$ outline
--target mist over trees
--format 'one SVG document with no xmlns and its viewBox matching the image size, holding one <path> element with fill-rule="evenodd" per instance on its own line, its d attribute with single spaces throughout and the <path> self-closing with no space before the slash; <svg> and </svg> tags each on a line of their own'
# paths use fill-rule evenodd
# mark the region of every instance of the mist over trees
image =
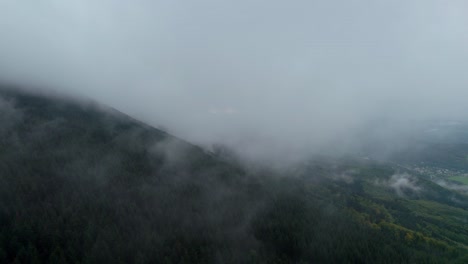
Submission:
<svg viewBox="0 0 468 264">
<path fill-rule="evenodd" d="M 298 0 L 293 3 L 275 0 L 254 0 L 178 2 L 163 0 L 134 0 L 129 2 L 106 0 L 83 0 L 76 2 L 51 0 L 33 1 L 20 1 L 0 0 L 0 79 L 30 87 L 41 86 L 74 95 L 87 96 L 113 107 L 155 127 L 164 126 L 177 136 L 199 145 L 209 146 L 217 142 L 226 145 L 245 156 L 277 162 L 327 151 L 343 152 L 354 150 L 362 144 L 377 145 L 374 150 L 383 156 L 420 136 L 420 128 L 427 120 L 462 121 L 467 119 L 466 103 L 468 80 L 465 70 L 468 66 L 467 1 L 453 0 L 448 3 L 439 0 L 343 1 Z"/>
<path fill-rule="evenodd" d="M 0 0 L 0 263 L 468 263 L 468 89 L 468 0 L 321 1 L 236 0 L 232 1 L 104 0 Z"/>
<path fill-rule="evenodd" d="M 404 177 L 395 178 L 396 169 L 361 161 L 321 161 L 281 171 L 246 168 L 222 147 L 210 151 L 197 147 L 115 111 L 90 103 L 77 103 L 72 100 L 35 95 L 11 89 L 1 89 L 1 121 L 6 121 L 0 142 L 0 261 L 4 263 L 286 263 L 397 263 L 466 261 L 466 250 L 458 243 L 466 243 L 468 235 L 462 228 L 467 217 L 467 197 L 447 190 L 434 192 L 438 185 L 417 181 L 419 191 L 402 200 L 395 194 L 396 182 L 400 191 Z M 419 206 L 419 200 L 456 211 L 461 218 L 445 223 L 450 229 L 433 231 L 440 223 L 419 208 L 421 215 L 411 213 L 413 206 Z M 415 219 L 428 226 L 423 228 L 414 226 Z M 375 184 L 376 177 L 389 184 Z"/>
</svg>

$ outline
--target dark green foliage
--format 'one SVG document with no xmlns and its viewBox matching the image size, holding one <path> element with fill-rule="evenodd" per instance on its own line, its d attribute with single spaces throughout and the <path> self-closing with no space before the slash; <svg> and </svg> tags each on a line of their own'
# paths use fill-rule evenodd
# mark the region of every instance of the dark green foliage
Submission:
<svg viewBox="0 0 468 264">
<path fill-rule="evenodd" d="M 230 163 L 223 157 L 207 153 L 202 149 L 184 142 L 114 111 L 104 112 L 92 104 L 79 104 L 5 89 L 0 95 L 13 106 L 18 115 L 0 137 L 0 263 L 414 263 L 418 262 L 435 263 L 466 260 L 467 234 L 460 219 L 467 216 L 465 207 L 450 201 L 449 196 L 464 202 L 465 197 L 427 183 L 428 191 L 412 197 L 400 198 L 387 188 L 371 185 L 374 179 L 386 179 L 394 172 L 392 168 L 380 165 L 340 161 L 339 166 L 323 162 L 303 168 L 302 173 L 291 172 L 288 178 L 261 172 L 249 173 L 236 163 Z M 333 175 L 345 173 L 351 168 L 357 171 L 350 182 L 335 179 Z M 442 220 L 434 212 L 444 214 L 448 219 Z"/>
</svg>

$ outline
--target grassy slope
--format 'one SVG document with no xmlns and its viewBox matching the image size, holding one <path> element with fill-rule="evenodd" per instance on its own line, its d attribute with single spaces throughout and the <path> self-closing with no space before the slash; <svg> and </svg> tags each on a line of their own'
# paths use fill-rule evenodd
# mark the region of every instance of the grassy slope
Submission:
<svg viewBox="0 0 468 264">
<path fill-rule="evenodd" d="M 450 180 L 456 181 L 463 184 L 468 185 L 468 177 L 466 176 L 456 176 L 452 177 L 449 177 Z"/>
<path fill-rule="evenodd" d="M 384 165 L 378 165 L 367 162 L 357 162 L 353 164 L 348 164 L 337 170 L 335 166 L 327 167 L 322 165 L 313 167 L 302 176 L 306 179 L 319 170 L 329 170 L 323 175 L 337 175 L 350 174 L 351 182 L 348 177 L 343 180 L 330 180 L 326 178 L 318 184 L 311 184 L 310 188 L 312 192 L 321 194 L 328 199 L 333 199 L 333 204 L 340 204 L 358 221 L 388 235 L 392 234 L 393 238 L 403 243 L 414 243 L 426 246 L 431 245 L 443 248 L 447 251 L 460 249 L 464 252 L 468 247 L 468 230 L 466 226 L 468 219 L 468 197 L 462 194 L 450 192 L 420 177 L 416 182 L 421 188 L 420 192 L 409 192 L 401 196 L 397 195 L 395 190 L 383 183 L 389 181 L 392 175 L 399 172 L 400 168 L 394 168 Z"/>
</svg>

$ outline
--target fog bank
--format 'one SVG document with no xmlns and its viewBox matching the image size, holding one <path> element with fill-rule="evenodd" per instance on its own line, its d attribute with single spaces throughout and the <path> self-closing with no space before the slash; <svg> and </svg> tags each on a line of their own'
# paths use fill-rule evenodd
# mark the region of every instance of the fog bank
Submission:
<svg viewBox="0 0 468 264">
<path fill-rule="evenodd" d="M 353 148 L 367 139 L 366 132 L 376 128 L 376 137 L 391 141 L 387 145 L 407 140 L 427 120 L 462 120 L 466 118 L 468 91 L 468 2 L 459 0 L 447 1 L 426 0 L 396 1 L 248 1 L 119 1 L 1 0 L 0 5 L 0 79 L 20 84 L 46 87 L 67 93 L 89 97 L 197 144 L 206 145 L 220 143 L 235 147 L 241 153 L 253 156 L 283 157 L 286 152 L 291 157 L 329 149 L 340 151 Z"/>
</svg>

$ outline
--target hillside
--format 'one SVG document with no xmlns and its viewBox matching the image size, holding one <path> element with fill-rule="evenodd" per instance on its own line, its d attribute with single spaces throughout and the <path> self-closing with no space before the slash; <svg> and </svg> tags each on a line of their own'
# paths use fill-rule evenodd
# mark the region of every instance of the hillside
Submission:
<svg viewBox="0 0 468 264">
<path fill-rule="evenodd" d="M 0 89 L 0 263 L 448 263 L 466 263 L 468 259 L 468 196 L 462 192 L 446 189 L 429 180 L 427 175 L 406 164 L 385 163 L 355 158 L 343 159 L 314 159 L 281 171 L 259 170 L 251 171 L 238 164 L 142 123 L 116 111 L 93 103 L 36 94 L 5 87 Z"/>
</svg>

